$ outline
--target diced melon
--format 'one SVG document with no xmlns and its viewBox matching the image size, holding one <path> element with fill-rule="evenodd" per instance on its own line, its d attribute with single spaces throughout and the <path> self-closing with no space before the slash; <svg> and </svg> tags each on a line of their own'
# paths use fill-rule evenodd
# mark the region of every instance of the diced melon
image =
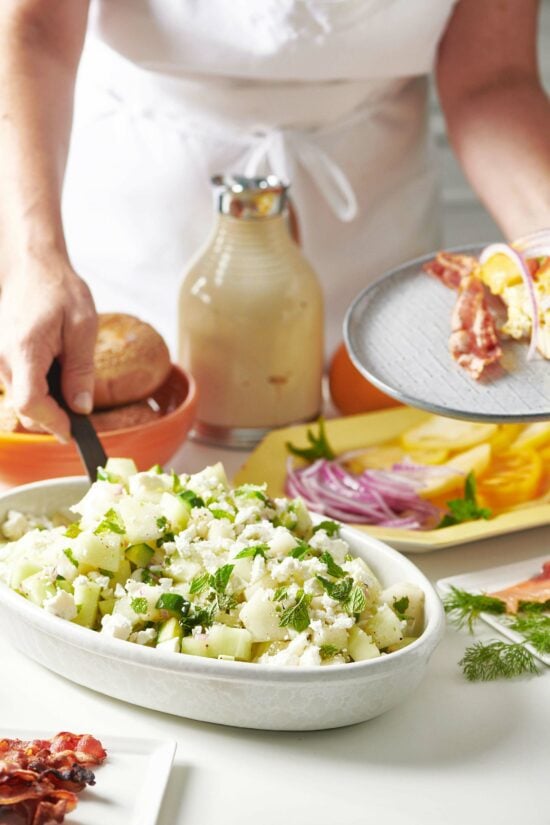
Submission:
<svg viewBox="0 0 550 825">
<path fill-rule="evenodd" d="M 127 581 L 131 576 L 131 572 L 130 562 L 126 558 L 122 558 L 119 567 L 117 571 L 111 578 L 111 583 L 113 587 L 117 584 L 125 585 Z"/>
<path fill-rule="evenodd" d="M 114 573 L 116 573 L 122 559 L 122 551 L 119 543 L 118 546 L 110 542 L 107 534 L 103 534 L 97 535 L 91 532 L 84 531 L 78 535 L 74 541 L 74 556 L 80 562 L 87 565 Z"/>
<path fill-rule="evenodd" d="M 450 472 L 436 475 L 429 479 L 423 488 L 419 491 L 419 495 L 425 498 L 435 497 L 462 488 L 467 475 L 472 472 L 477 476 L 484 472 L 489 465 L 491 458 L 491 449 L 490 444 L 481 444 L 455 456 L 446 464 L 440 466 L 449 468 Z"/>
<path fill-rule="evenodd" d="M 98 602 L 98 608 L 101 615 L 105 615 L 110 614 L 113 612 L 115 604 L 115 598 L 111 598 L 107 599 L 103 599 Z"/>
<path fill-rule="evenodd" d="M 20 585 L 20 588 L 30 601 L 42 607 L 44 601 L 56 594 L 55 584 L 45 577 L 42 572 L 37 572 L 23 580 Z"/>
<path fill-rule="evenodd" d="M 185 583 L 190 583 L 192 579 L 199 575 L 203 569 L 201 565 L 197 562 L 173 556 L 166 573 L 172 578 L 174 582 Z M 183 595 L 188 595 L 188 587 L 181 591 Z"/>
<path fill-rule="evenodd" d="M 298 498 L 293 502 L 293 507 L 296 517 L 296 525 L 294 529 L 295 534 L 304 539 L 311 536 L 312 528 L 312 519 L 306 506 L 302 500 Z"/>
<path fill-rule="evenodd" d="M 40 572 L 41 566 L 27 559 L 21 559 L 14 563 L 11 569 L 11 573 L 9 581 L 9 586 L 14 589 L 18 589 L 22 581 L 32 576 L 36 573 Z"/>
<path fill-rule="evenodd" d="M 280 617 L 274 602 L 267 598 L 264 591 L 258 589 L 252 596 L 249 601 L 243 604 L 240 613 L 241 621 L 255 642 L 283 640 L 287 635 L 287 629 L 280 626 Z"/>
<path fill-rule="evenodd" d="M 188 502 L 171 493 L 165 492 L 161 495 L 160 504 L 160 514 L 166 518 L 173 532 L 179 532 L 187 526 L 189 519 L 191 508 Z"/>
<path fill-rule="evenodd" d="M 155 541 L 160 538 L 163 532 L 162 526 L 159 526 L 159 507 L 156 503 L 129 497 L 121 499 L 118 503 L 118 509 L 125 526 L 127 537 L 131 544 L 148 543 L 146 542 Z"/>
<path fill-rule="evenodd" d="M 321 629 L 314 632 L 313 639 L 314 644 L 320 646 L 329 645 L 341 649 L 346 648 L 348 640 L 348 631 L 346 628 L 329 625 L 322 625 Z"/>
<path fill-rule="evenodd" d="M 408 646 L 418 639 L 418 637 L 412 636 L 406 636 L 400 641 L 393 645 L 388 646 L 386 650 L 390 653 L 395 652 L 403 648 Z"/>
<path fill-rule="evenodd" d="M 180 653 L 181 649 L 181 641 L 179 637 L 174 637 L 161 642 L 156 645 L 157 649 L 167 652 Z"/>
<path fill-rule="evenodd" d="M 414 584 L 406 582 L 402 582 L 391 586 L 382 591 L 381 598 L 383 602 L 393 609 L 395 603 L 405 598 L 409 600 L 406 608 L 403 612 L 407 622 L 403 632 L 406 636 L 420 637 L 424 627 L 424 611 L 425 595 L 421 588 Z"/>
<path fill-rule="evenodd" d="M 380 649 L 384 649 L 391 645 L 398 643 L 403 639 L 403 632 L 401 622 L 391 608 L 384 604 L 378 610 L 373 616 L 363 623 L 363 628 L 365 632 L 371 635 L 376 645 Z"/>
<path fill-rule="evenodd" d="M 74 591 L 72 583 L 70 581 L 63 579 L 57 579 L 54 584 L 57 590 L 63 590 L 68 593 L 73 593 Z"/>
<path fill-rule="evenodd" d="M 127 484 L 129 478 L 138 472 L 137 468 L 133 460 L 126 458 L 108 458 L 104 469 L 109 473 L 109 475 L 121 481 L 122 483 Z"/>
<path fill-rule="evenodd" d="M 99 598 L 101 590 L 101 586 L 95 582 L 88 581 L 84 583 L 78 583 L 74 585 L 74 600 L 78 610 L 77 616 L 73 620 L 74 623 L 90 628 L 95 626 L 97 617 Z"/>
<path fill-rule="evenodd" d="M 354 661 L 361 661 L 375 658 L 380 656 L 380 652 L 377 646 L 371 637 L 355 624 L 350 630 L 348 636 L 347 650 Z"/>
</svg>

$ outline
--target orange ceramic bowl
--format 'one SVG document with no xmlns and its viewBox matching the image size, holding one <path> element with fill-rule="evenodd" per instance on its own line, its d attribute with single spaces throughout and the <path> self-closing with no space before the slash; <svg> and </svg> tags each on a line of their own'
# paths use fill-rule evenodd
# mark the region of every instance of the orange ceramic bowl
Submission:
<svg viewBox="0 0 550 825">
<path fill-rule="evenodd" d="M 178 366 L 173 365 L 169 376 L 160 388 L 151 396 L 159 406 L 164 414 L 155 420 L 139 425 L 99 434 L 107 455 L 113 457 L 128 457 L 134 460 L 139 470 L 145 470 L 158 463 L 162 465 L 172 457 L 184 441 L 194 421 L 197 399 L 196 385 L 192 377 Z M 83 475 L 85 471 L 74 444 L 61 444 L 53 436 L 28 433 L 0 433 L 0 482 L 9 485 L 17 485 L 37 480 L 63 476 Z"/>
</svg>

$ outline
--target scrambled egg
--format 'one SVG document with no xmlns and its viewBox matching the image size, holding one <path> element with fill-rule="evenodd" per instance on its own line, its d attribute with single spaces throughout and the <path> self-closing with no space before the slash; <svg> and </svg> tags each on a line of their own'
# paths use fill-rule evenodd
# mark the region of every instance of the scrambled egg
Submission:
<svg viewBox="0 0 550 825">
<path fill-rule="evenodd" d="M 507 319 L 502 328 L 502 332 L 517 340 L 530 337 L 532 326 L 532 308 L 527 290 L 519 273 L 507 256 L 497 254 L 480 267 L 478 274 L 483 283 L 487 285 L 493 294 L 500 296 L 507 309 Z M 550 260 L 546 259 L 540 264 L 533 277 L 539 313 L 539 331 L 537 349 L 545 358 L 550 359 Z"/>
</svg>

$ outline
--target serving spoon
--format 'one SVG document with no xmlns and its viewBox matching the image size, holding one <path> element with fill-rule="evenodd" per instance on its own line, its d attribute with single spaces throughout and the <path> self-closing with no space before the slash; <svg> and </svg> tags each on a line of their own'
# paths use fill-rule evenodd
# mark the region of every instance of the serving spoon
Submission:
<svg viewBox="0 0 550 825">
<path fill-rule="evenodd" d="M 47 380 L 50 394 L 69 417 L 71 434 L 75 441 L 81 459 L 85 467 L 88 476 L 92 483 L 96 481 L 98 468 L 106 466 L 107 456 L 90 419 L 87 415 L 76 413 L 70 409 L 63 395 L 61 385 L 61 365 L 57 357 L 53 361 L 47 376 Z"/>
</svg>

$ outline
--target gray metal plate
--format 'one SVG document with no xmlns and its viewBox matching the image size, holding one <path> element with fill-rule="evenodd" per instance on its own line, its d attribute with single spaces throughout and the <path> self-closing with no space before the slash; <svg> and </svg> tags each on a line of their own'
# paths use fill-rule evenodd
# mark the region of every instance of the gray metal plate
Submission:
<svg viewBox="0 0 550 825">
<path fill-rule="evenodd" d="M 451 315 L 457 294 L 422 270 L 422 264 L 435 256 L 431 254 L 412 261 L 391 271 L 360 293 L 349 308 L 344 325 L 344 337 L 352 360 L 364 376 L 386 393 L 412 406 L 451 417 L 499 422 L 521 422 L 550 419 L 550 362 L 539 356 L 530 361 L 526 360 L 528 345 L 504 339 L 501 367 L 494 367 L 488 377 L 477 381 L 469 377 L 453 360 L 448 349 Z M 481 247 L 457 250 L 475 255 Z"/>
</svg>

